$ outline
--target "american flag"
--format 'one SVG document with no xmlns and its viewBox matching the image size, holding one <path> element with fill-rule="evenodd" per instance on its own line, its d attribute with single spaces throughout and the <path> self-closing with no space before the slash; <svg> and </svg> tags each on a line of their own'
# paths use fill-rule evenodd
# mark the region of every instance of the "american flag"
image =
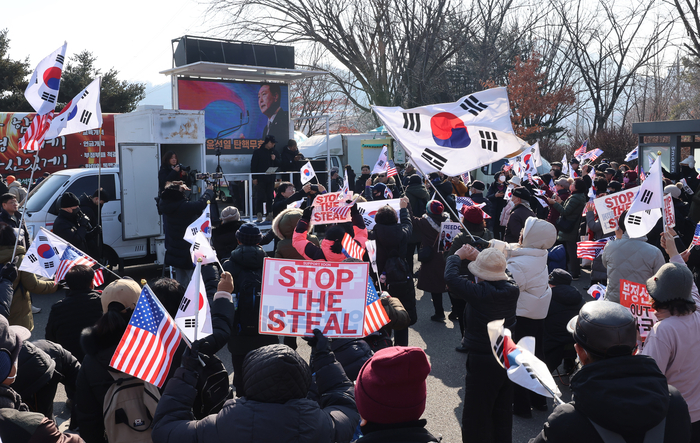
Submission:
<svg viewBox="0 0 700 443">
<path fill-rule="evenodd" d="M 388 160 L 387 177 L 388 178 L 393 176 L 398 175 L 398 173 L 394 163 L 393 160 Z"/>
<path fill-rule="evenodd" d="M 384 198 L 387 199 L 393 199 L 393 194 L 390 188 L 387 186 L 384 191 Z"/>
<path fill-rule="evenodd" d="M 512 169 L 513 167 L 513 165 L 511 164 L 505 164 L 502 168 L 503 171 L 506 172 Z"/>
<path fill-rule="evenodd" d="M 552 179 L 550 179 L 549 187 L 552 192 L 556 194 L 557 192 L 556 187 Z"/>
<path fill-rule="evenodd" d="M 693 238 L 691 244 L 693 246 L 700 245 L 700 224 L 699 222 L 696 226 Z"/>
<path fill-rule="evenodd" d="M 26 151 L 37 151 L 42 148 L 44 141 L 44 137 L 50 126 L 54 116 L 54 111 L 51 111 L 44 115 L 36 115 L 33 119 L 30 125 L 20 141 L 19 142 L 20 149 Z"/>
<path fill-rule="evenodd" d="M 475 203 L 471 198 L 467 197 L 456 197 L 455 200 L 457 204 L 458 205 L 467 206 L 471 206 L 475 205 Z"/>
<path fill-rule="evenodd" d="M 182 336 L 174 321 L 157 300 L 147 285 L 143 287 L 135 310 L 110 362 L 110 367 L 143 380 L 160 388 L 164 383 L 174 356 Z"/>
<path fill-rule="evenodd" d="M 583 156 L 581 161 L 587 160 L 591 163 L 595 161 L 599 156 L 603 154 L 604 150 L 603 152 L 601 149 L 596 149 L 594 150 L 589 152 L 584 155 Z"/>
<path fill-rule="evenodd" d="M 85 265 L 91 267 L 98 263 L 86 254 L 83 253 L 69 244 L 64 251 L 58 268 L 54 277 L 55 282 L 63 280 L 70 269 L 76 265 Z"/>
<path fill-rule="evenodd" d="M 528 181 L 534 185 L 535 184 L 533 180 L 533 177 L 531 172 L 529 172 L 527 173 Z"/>
<path fill-rule="evenodd" d="M 365 318 L 363 330 L 363 334 L 366 336 L 371 334 L 377 331 L 390 322 L 390 320 L 379 298 L 372 282 L 370 279 L 368 279 L 366 301 Z"/>
<path fill-rule="evenodd" d="M 101 268 L 94 271 L 94 277 L 93 282 L 95 289 L 103 284 L 104 284 L 104 277 L 102 268 Z"/>
<path fill-rule="evenodd" d="M 342 206 L 332 207 L 327 210 L 337 214 L 341 219 L 346 219 L 351 210 L 351 206 L 341 205 Z"/>
<path fill-rule="evenodd" d="M 642 166 L 640 165 L 638 166 L 639 170 L 639 177 L 641 181 L 645 181 L 646 179 L 646 174 L 645 174 Z"/>
<path fill-rule="evenodd" d="M 460 175 L 463 181 L 465 184 L 469 184 L 471 181 L 471 179 L 469 171 L 466 172 Z"/>
<path fill-rule="evenodd" d="M 593 260 L 601 253 L 606 244 L 609 239 L 605 238 L 597 241 L 589 241 L 577 242 L 577 258 Z"/>
<path fill-rule="evenodd" d="M 574 153 L 574 157 L 579 158 L 585 154 L 586 152 L 588 140 L 585 140 L 581 146 L 581 147 L 577 149 Z"/>
<path fill-rule="evenodd" d="M 362 260 L 365 250 L 356 240 L 346 232 L 341 243 L 346 255 L 350 257 Z"/>
</svg>

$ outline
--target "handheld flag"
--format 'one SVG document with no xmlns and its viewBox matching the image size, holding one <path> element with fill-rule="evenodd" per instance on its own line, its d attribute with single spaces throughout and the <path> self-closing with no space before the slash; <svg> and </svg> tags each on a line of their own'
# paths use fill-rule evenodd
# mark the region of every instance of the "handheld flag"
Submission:
<svg viewBox="0 0 700 443">
<path fill-rule="evenodd" d="M 110 366 L 115 369 L 138 378 L 159 387 L 163 386 L 175 353 L 182 337 L 181 333 L 173 319 L 168 314 L 147 285 L 143 288 L 127 328 L 110 361 Z"/>
<path fill-rule="evenodd" d="M 595 300 L 600 300 L 605 297 L 604 296 L 606 292 L 606 286 L 605 286 L 601 284 L 594 284 L 588 289 L 587 293 L 592 296 Z"/>
<path fill-rule="evenodd" d="M 651 168 L 650 173 L 646 180 L 642 184 L 634 200 L 628 211 L 625 221 L 626 228 L 630 238 L 638 238 L 644 236 L 653 228 L 657 221 L 661 216 L 661 209 L 663 206 L 663 186 L 661 168 L 661 161 L 654 163 Z"/>
<path fill-rule="evenodd" d="M 468 171 L 460 175 L 464 184 L 469 185 L 471 182 L 470 172 Z"/>
<path fill-rule="evenodd" d="M 343 238 L 341 242 L 343 250 L 345 255 L 359 260 L 362 260 L 365 250 L 354 238 L 347 233 L 345 233 Z"/>
<path fill-rule="evenodd" d="M 99 77 L 94 80 L 65 106 L 59 114 L 55 115 L 48 130 L 45 135 L 45 139 L 50 139 L 71 134 L 99 128 L 101 127 L 103 122 L 100 101 L 100 86 L 101 78 Z"/>
<path fill-rule="evenodd" d="M 316 175 L 310 161 L 307 161 L 307 163 L 303 165 L 301 169 L 300 168 L 302 186 L 308 182 L 313 179 Z"/>
<path fill-rule="evenodd" d="M 19 267 L 19 270 L 36 274 L 49 278 L 53 278 L 61 262 L 61 257 L 68 245 L 65 241 L 42 228 L 35 237 L 31 245 L 27 251 Z"/>
<path fill-rule="evenodd" d="M 557 193 L 556 187 L 552 179 L 550 177 L 549 189 L 555 194 Z"/>
<path fill-rule="evenodd" d="M 577 242 L 577 258 L 593 260 L 601 253 L 606 244 L 609 239 L 605 238 L 597 241 L 587 241 Z"/>
<path fill-rule="evenodd" d="M 587 138 L 583 143 L 580 148 L 577 149 L 574 153 L 574 157 L 578 158 L 580 161 L 580 159 L 586 152 L 588 140 Z"/>
<path fill-rule="evenodd" d="M 554 398 L 559 401 L 558 396 L 561 394 L 546 365 L 534 355 L 534 337 L 525 337 L 519 341 L 517 346 L 513 341 L 509 330 L 503 327 L 504 319 L 489 322 L 487 328 L 494 356 L 507 371 L 509 379 L 515 383 L 527 389 L 544 396 Z"/>
<path fill-rule="evenodd" d="M 387 185 L 384 190 L 383 195 L 385 199 L 393 199 L 393 193 L 389 187 Z"/>
<path fill-rule="evenodd" d="M 510 107 L 506 88 L 494 88 L 460 98 L 457 102 L 430 105 L 408 109 L 397 107 L 372 106 L 373 111 L 383 122 L 388 131 L 410 155 L 412 162 L 425 173 L 440 171 L 450 176 L 457 176 L 464 172 L 476 169 L 515 153 L 522 149 L 525 143 L 515 136 L 510 117 Z"/>
<path fill-rule="evenodd" d="M 343 184 L 342 191 L 345 195 L 347 199 L 352 197 L 352 192 L 350 191 L 348 179 L 348 174 L 346 169 Z"/>
<path fill-rule="evenodd" d="M 581 161 L 588 161 L 591 163 L 595 161 L 599 156 L 603 154 L 604 151 L 599 149 L 595 149 L 595 150 L 589 152 L 583 155 Z"/>
<path fill-rule="evenodd" d="M 638 159 L 638 154 L 639 146 L 636 146 L 634 149 L 627 154 L 624 160 L 626 162 Z"/>
<path fill-rule="evenodd" d="M 58 96 L 67 45 L 65 41 L 62 46 L 40 61 L 33 73 L 24 94 L 26 99 L 38 115 L 42 116 L 54 111 Z"/>
<path fill-rule="evenodd" d="M 378 174 L 387 171 L 387 167 L 388 157 L 387 153 L 388 149 L 386 145 L 384 145 L 376 163 L 375 164 L 373 169 L 372 174 Z"/>
<path fill-rule="evenodd" d="M 365 317 L 363 329 L 363 334 L 366 336 L 371 334 L 377 331 L 390 322 L 390 320 L 378 296 L 371 279 L 368 279 L 366 300 Z"/>
<path fill-rule="evenodd" d="M 175 316 L 175 322 L 182 332 L 190 341 L 194 341 L 212 334 L 213 333 L 211 314 L 206 291 L 201 274 L 201 263 L 197 262 L 194 272 Z M 197 316 L 195 318 L 195 312 L 197 312 Z"/>
<path fill-rule="evenodd" d="M 45 133 L 49 130 L 54 114 L 53 110 L 44 115 L 37 115 L 33 118 L 29 127 L 25 133 L 19 141 L 19 149 L 25 151 L 37 151 L 42 148 L 45 140 Z"/>
<path fill-rule="evenodd" d="M 694 246 L 700 245 L 700 224 L 699 222 L 696 226 L 694 233 L 693 239 L 692 240 L 691 245 Z"/>
<path fill-rule="evenodd" d="M 388 160 L 387 163 L 387 177 L 391 177 L 397 175 L 398 175 L 398 173 L 393 160 Z"/>
<path fill-rule="evenodd" d="M 378 275 L 378 271 L 376 259 L 377 257 L 377 251 L 376 240 L 367 240 L 365 243 L 366 250 L 370 259 L 370 263 L 376 275 Z"/>
<path fill-rule="evenodd" d="M 562 168 L 561 172 L 566 175 L 569 175 L 569 163 L 567 159 L 566 153 L 565 152 L 561 161 L 562 165 Z"/>
<path fill-rule="evenodd" d="M 205 238 L 211 238 L 212 233 L 210 211 L 211 207 L 209 203 L 208 203 L 203 212 L 202 215 L 189 225 L 185 231 L 183 239 L 190 243 L 194 243 L 195 237 L 200 231 L 203 234 Z"/>
<path fill-rule="evenodd" d="M 104 269 L 100 268 L 94 271 L 94 273 L 93 284 L 95 288 L 97 288 L 102 285 L 103 285 L 105 281 L 104 277 L 103 270 Z"/>
<path fill-rule="evenodd" d="M 207 239 L 201 231 L 195 235 L 192 244 L 190 248 L 190 252 L 193 264 L 196 264 L 198 259 L 202 257 L 202 264 L 219 263 L 214 250 Z"/>
<path fill-rule="evenodd" d="M 69 244 L 65 249 L 61 257 L 61 261 L 53 279 L 57 282 L 63 280 L 68 271 L 73 267 L 77 265 L 83 265 L 91 267 L 97 264 L 97 262 L 86 254 L 83 253 Z"/>
</svg>

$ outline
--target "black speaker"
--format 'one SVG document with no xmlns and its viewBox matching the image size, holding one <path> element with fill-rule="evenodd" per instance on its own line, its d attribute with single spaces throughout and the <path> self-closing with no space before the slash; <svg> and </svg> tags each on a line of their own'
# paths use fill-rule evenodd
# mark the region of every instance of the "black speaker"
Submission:
<svg viewBox="0 0 700 443">
<path fill-rule="evenodd" d="M 212 39 L 184 36 L 175 40 L 177 44 L 173 56 L 176 67 L 201 61 L 231 64 L 267 67 L 293 69 L 295 68 L 294 59 L 294 48 L 290 46 L 267 45 Z"/>
</svg>

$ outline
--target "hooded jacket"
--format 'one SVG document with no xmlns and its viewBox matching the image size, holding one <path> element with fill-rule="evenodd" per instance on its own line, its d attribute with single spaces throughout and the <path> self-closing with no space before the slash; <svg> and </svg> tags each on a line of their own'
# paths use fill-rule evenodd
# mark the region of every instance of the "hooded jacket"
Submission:
<svg viewBox="0 0 700 443">
<path fill-rule="evenodd" d="M 304 258 L 294 247 L 292 239 L 298 222 L 302 215 L 302 210 L 294 208 L 289 208 L 284 210 L 273 219 L 272 226 L 272 230 L 279 240 L 275 249 L 275 258 L 296 259 L 300 260 Z M 307 232 L 307 240 L 319 247 L 320 243 L 317 237 Z M 312 227 L 310 224 L 307 229 L 310 231 Z"/>
<path fill-rule="evenodd" d="M 571 378 L 571 389 L 575 400 L 566 404 L 557 406 L 546 422 L 543 431 L 529 443 L 549 442 L 554 443 L 599 443 L 603 442 L 591 421 L 608 430 L 621 435 L 627 443 L 642 443 L 645 433 L 666 418 L 664 439 L 665 443 L 690 441 L 690 421 L 687 405 L 678 391 L 667 384 L 667 381 L 651 357 L 637 355 L 611 358 L 587 364 Z"/>
<path fill-rule="evenodd" d="M 523 230 L 522 244 L 514 243 L 506 243 L 496 240 L 491 240 L 492 246 L 504 253 L 507 260 L 507 268 L 511 273 L 520 290 L 520 295 L 518 299 L 516 315 L 536 320 L 543 319 L 547 316 L 551 295 L 551 290 L 548 284 L 548 271 L 547 264 L 548 250 L 554 243 L 556 239 L 556 229 L 551 223 L 530 216 L 525 222 Z"/>
<path fill-rule="evenodd" d="M 99 292 L 92 290 L 75 291 L 71 290 L 65 297 L 54 304 L 51 309 L 45 331 L 45 338 L 62 345 L 80 361 L 84 359 L 84 353 L 80 343 L 81 332 L 84 328 L 92 326 L 101 318 L 103 313 Z"/>
<path fill-rule="evenodd" d="M 219 224 L 220 225 L 212 230 L 212 245 L 216 251 L 217 257 L 222 262 L 230 257 L 231 253 L 237 247 L 238 243 L 236 237 L 236 233 L 238 230 L 245 222 L 240 220 L 238 220 Z"/>
<path fill-rule="evenodd" d="M 320 247 L 314 244 L 308 237 L 310 221 L 305 217 L 309 208 L 307 208 L 304 214 L 297 223 L 292 239 L 292 243 L 297 252 L 305 259 L 316 260 L 322 260 L 336 262 L 340 262 L 346 259 L 345 255 L 340 250 L 336 252 L 332 250 L 335 240 L 328 239 L 329 229 L 325 238 L 321 242 Z M 354 235 L 353 238 L 364 248 L 368 237 L 368 233 L 363 218 L 353 205 L 352 216 L 352 222 Z"/>
<path fill-rule="evenodd" d="M 318 402 L 305 397 L 311 378 L 311 370 L 288 356 L 282 360 L 277 353 L 279 347 L 268 347 L 260 351 L 254 366 L 244 367 L 244 379 L 246 397 L 227 401 L 220 412 L 198 421 L 193 420 L 191 409 L 196 393 L 196 376 L 184 368 L 179 368 L 167 386 L 154 416 L 153 443 L 165 443 L 272 442 L 284 443 L 349 442 L 359 421 L 353 394 L 353 385 L 333 357 L 333 362 L 316 370 L 316 381 L 320 397 Z M 245 364 L 253 363 L 247 359 Z"/>
<path fill-rule="evenodd" d="M 571 318 L 577 315 L 584 303 L 581 293 L 572 285 L 560 284 L 551 289 L 551 299 L 548 312 L 544 322 L 543 349 L 545 355 L 551 350 L 569 344 L 573 345 L 574 341 L 572 334 L 567 329 L 567 325 Z"/>
<path fill-rule="evenodd" d="M 646 280 L 650 278 L 665 264 L 665 260 L 660 250 L 654 246 L 646 243 L 646 237 L 632 238 L 625 232 L 621 239 L 607 242 L 602 253 L 602 263 L 607 269 L 607 287 L 604 299 L 619 303 L 620 297 L 620 279 L 623 279 L 646 285 Z"/>
<path fill-rule="evenodd" d="M 30 292 L 39 295 L 56 293 L 57 287 L 53 281 L 39 280 L 35 274 L 23 271 L 18 271 L 18 277 L 13 283 L 13 296 L 8 319 L 10 325 L 18 325 L 23 326 L 31 331 L 34 328 L 33 315 L 31 311 L 31 305 Z M 11 261 L 14 245 L 0 246 L 0 263 L 6 263 Z M 19 269 L 24 258 L 26 252 L 24 247 L 18 245 L 16 253 L 18 258 L 17 269 Z"/>
</svg>

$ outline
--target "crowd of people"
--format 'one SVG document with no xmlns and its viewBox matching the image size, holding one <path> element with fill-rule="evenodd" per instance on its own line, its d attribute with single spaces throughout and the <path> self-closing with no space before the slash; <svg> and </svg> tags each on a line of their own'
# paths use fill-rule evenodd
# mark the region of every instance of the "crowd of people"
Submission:
<svg viewBox="0 0 700 443">
<path fill-rule="evenodd" d="M 210 237 L 223 269 L 214 264 L 203 266 L 202 276 L 210 299 L 213 334 L 189 344 L 180 343 L 163 387 L 159 389 L 111 368 L 109 364 L 136 308 L 142 286 L 127 277 L 110 282 L 101 292 L 95 288 L 94 269 L 80 264 L 71 268 L 60 283 L 18 270 L 30 241 L 27 237 L 17 249 L 18 262 L 11 261 L 19 224 L 16 195 L 7 193 L 1 196 L 0 257 L 6 263 L 0 272 L 0 421 L 0 436 L 5 441 L 110 442 L 308 441 L 313 442 L 439 442 L 426 428 L 425 411 L 430 363 L 424 350 L 410 346 L 409 328 L 418 321 L 457 322 L 462 336 L 455 350 L 466 355 L 462 442 L 512 442 L 513 415 L 531 419 L 533 410 L 550 410 L 547 399 L 512 382 L 491 343 L 486 325 L 501 319 L 516 343 L 527 335 L 535 338 L 534 354 L 552 371 L 568 377 L 575 401 L 555 406 L 536 442 L 700 442 L 700 317 L 697 284 L 700 254 L 691 244 L 700 209 L 700 186 L 691 156 L 676 175 L 664 171 L 665 193 L 671 195 L 676 209 L 676 230 L 659 225 L 645 237 L 630 238 L 621 214 L 613 237 L 593 261 L 578 258 L 577 242 L 605 238 L 592 199 L 640 185 L 637 175 L 628 166 L 602 160 L 598 165 L 571 163 L 568 175 L 556 161 L 547 174 L 519 177 L 505 166 L 490 184 L 434 173 L 422 177 L 410 164 L 394 173 L 371 174 L 369 165 L 362 165 L 360 177 L 347 180 L 350 221 L 315 230 L 312 220 L 315 196 L 345 188 L 341 177 L 327 191 L 325 186 L 274 181 L 274 174 L 256 180 L 258 199 L 270 214 L 272 229 L 264 236 L 260 223 L 245 223 L 237 207 L 224 207 Z M 318 330 L 304 338 L 312 349 L 309 363 L 297 353 L 298 339 L 258 333 L 259 305 L 264 257 L 336 262 L 353 261 L 341 243 L 348 234 L 363 248 L 368 240 L 376 241 L 376 270 L 369 273 L 390 322 L 364 338 L 329 339 Z M 186 228 L 199 217 L 213 196 L 210 186 L 199 199 L 191 197 L 176 156 L 169 152 L 163 159 L 158 206 L 163 218 L 166 242 L 165 265 L 175 268 L 175 278 L 160 278 L 149 285 L 171 317 L 177 312 L 193 271 L 189 242 L 184 240 Z M 54 232 L 86 252 L 91 251 L 91 237 L 100 224 L 89 212 L 105 202 L 97 191 L 93 197 L 64 194 Z M 631 310 L 620 305 L 620 279 L 646 286 L 657 321 L 644 341 Z M 44 340 L 29 342 L 33 325 L 30 294 L 50 293 L 66 288 L 68 294 L 51 308 Z M 253 157 L 260 172 L 281 162 L 292 163 L 302 160 L 291 146 L 277 160 L 271 135 Z M 59 382 L 65 387 L 71 412 L 70 431 L 61 434 L 53 421 L 53 399 Z M 594 300 L 571 284 L 587 277 L 584 268 L 590 268 L 590 281 L 608 286 L 603 299 Z M 356 203 L 398 199 L 398 210 L 388 204 L 378 209 L 369 230 Z M 459 222 L 463 228 L 444 252 L 438 247 L 443 222 Z M 434 314 L 423 320 L 416 311 L 416 288 L 432 299 Z M 116 386 L 139 386 L 130 406 L 114 407 L 125 396 Z M 216 354 L 226 345 L 233 368 L 233 390 L 224 366 Z M 273 243 L 273 253 L 266 253 L 262 246 Z"/>
</svg>

